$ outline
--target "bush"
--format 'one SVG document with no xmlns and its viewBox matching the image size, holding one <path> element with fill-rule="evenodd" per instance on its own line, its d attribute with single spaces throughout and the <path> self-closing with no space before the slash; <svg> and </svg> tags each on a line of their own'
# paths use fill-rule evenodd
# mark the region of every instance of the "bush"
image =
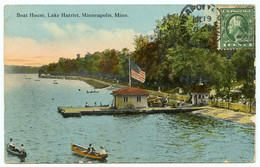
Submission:
<svg viewBox="0 0 260 167">
<path fill-rule="evenodd" d="M 170 106 L 173 108 L 177 108 L 178 107 L 178 103 L 175 101 L 169 101 L 168 104 Z"/>
</svg>

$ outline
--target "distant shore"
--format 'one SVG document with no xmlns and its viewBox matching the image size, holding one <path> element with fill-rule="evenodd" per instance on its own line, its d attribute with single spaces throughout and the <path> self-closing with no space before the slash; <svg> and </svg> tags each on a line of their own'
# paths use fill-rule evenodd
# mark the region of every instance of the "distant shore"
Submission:
<svg viewBox="0 0 260 167">
<path fill-rule="evenodd" d="M 80 76 L 62 76 L 54 75 L 56 76 L 52 75 L 41 75 L 41 78 L 45 78 L 60 79 L 76 80 L 80 80 L 87 83 L 88 84 L 92 86 L 96 89 L 100 89 L 105 88 L 110 86 L 117 87 L 123 87 L 122 85 L 105 82 L 97 79 L 92 78 L 88 78 Z"/>
</svg>

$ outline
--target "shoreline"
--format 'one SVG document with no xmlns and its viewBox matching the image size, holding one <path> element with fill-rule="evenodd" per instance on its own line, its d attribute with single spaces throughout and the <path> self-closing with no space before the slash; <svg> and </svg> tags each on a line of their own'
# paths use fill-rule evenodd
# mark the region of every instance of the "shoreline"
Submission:
<svg viewBox="0 0 260 167">
<path fill-rule="evenodd" d="M 242 112 L 237 112 L 235 111 L 222 108 L 219 108 L 207 106 L 202 106 L 204 107 L 197 107 L 201 109 L 191 112 L 195 114 L 207 116 L 224 120 L 241 124 L 249 126 L 251 126 L 255 127 L 255 114 L 251 114 Z"/>
<path fill-rule="evenodd" d="M 220 108 L 207 106 L 197 107 L 193 106 L 192 108 L 196 108 L 198 110 L 192 111 L 192 113 L 200 115 L 209 116 L 215 118 L 222 119 L 224 120 L 242 124 L 244 125 L 251 126 L 255 127 L 255 122 L 253 121 L 255 116 L 255 114 L 251 114 L 243 112 L 238 112 L 233 110 L 229 110 L 224 108 Z M 80 80 L 92 86 L 97 89 L 108 88 L 106 87 L 122 88 L 126 86 L 116 83 L 110 83 L 96 79 L 92 78 L 88 78 L 79 76 L 47 76 L 45 75 L 40 77 L 41 78 L 61 79 L 76 80 Z M 155 95 L 159 96 L 160 95 L 164 95 L 162 92 L 158 93 L 153 93 L 156 91 L 150 91 L 148 90 L 151 95 Z"/>
<path fill-rule="evenodd" d="M 99 89 L 106 88 L 110 86 L 117 88 L 119 88 L 123 87 L 123 86 L 119 84 L 115 84 L 102 81 L 97 79 L 84 77 L 80 76 L 56 76 L 52 75 L 46 76 L 48 75 L 41 75 L 43 76 L 39 76 L 39 78 L 43 78 L 56 79 L 60 79 L 75 80 L 79 80 L 85 82 L 90 85 L 94 87 L 95 89 Z"/>
</svg>

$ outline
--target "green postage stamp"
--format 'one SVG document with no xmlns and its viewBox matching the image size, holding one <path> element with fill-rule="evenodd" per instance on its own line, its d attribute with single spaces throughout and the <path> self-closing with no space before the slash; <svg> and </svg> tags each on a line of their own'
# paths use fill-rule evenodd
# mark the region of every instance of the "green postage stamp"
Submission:
<svg viewBox="0 0 260 167">
<path fill-rule="evenodd" d="M 255 38 L 254 40 L 255 34 L 255 21 L 254 17 L 255 9 L 251 6 L 248 7 L 250 8 L 233 7 L 229 7 L 225 8 L 225 7 L 219 9 L 220 19 L 220 26 L 219 24 L 220 32 L 219 49 L 226 49 L 247 48 L 253 48 L 255 45 Z"/>
</svg>

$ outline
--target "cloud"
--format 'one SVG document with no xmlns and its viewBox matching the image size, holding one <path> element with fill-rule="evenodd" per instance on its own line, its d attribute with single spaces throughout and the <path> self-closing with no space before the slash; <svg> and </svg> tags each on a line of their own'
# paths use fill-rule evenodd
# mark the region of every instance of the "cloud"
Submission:
<svg viewBox="0 0 260 167">
<path fill-rule="evenodd" d="M 67 32 L 58 27 L 58 26 L 57 24 L 52 22 L 53 23 L 45 22 L 43 23 L 43 27 L 50 31 L 53 36 L 53 37 L 58 38 L 67 38 L 68 36 Z"/>
<path fill-rule="evenodd" d="M 6 61 L 13 62 L 27 62 L 31 60 L 26 59 L 5 59 Z"/>
<path fill-rule="evenodd" d="M 6 65 L 26 65 L 31 63 L 35 64 L 39 63 L 42 65 L 52 61 L 52 62 L 56 61 L 55 55 L 56 56 L 57 56 L 55 52 L 53 52 L 53 50 L 48 43 L 39 44 L 38 42 L 33 39 L 29 38 L 13 37 L 15 38 L 5 37 L 4 40 L 4 60 Z M 39 60 L 39 57 L 43 57 L 41 58 Z"/>
<path fill-rule="evenodd" d="M 95 31 L 95 29 L 86 24 L 82 23 L 78 23 L 75 25 L 67 24 L 66 26 L 66 30 L 70 32 L 71 34 L 77 32 L 84 32 L 88 31 L 93 32 Z"/>
<path fill-rule="evenodd" d="M 151 36 L 155 35 L 154 31 L 148 31 L 145 35 Z"/>
<path fill-rule="evenodd" d="M 52 39 L 45 38 L 38 41 L 31 38 L 13 37 L 4 37 L 5 46 L 5 50 L 4 54 L 5 58 L 5 64 L 10 65 L 15 65 L 13 61 L 9 61 L 9 59 L 22 59 L 31 60 L 31 63 L 34 64 L 41 63 L 42 65 L 47 64 L 53 62 L 57 62 L 60 57 L 71 58 L 75 58 L 77 53 L 84 55 L 88 52 L 93 53 L 97 51 L 102 51 L 109 48 L 119 50 L 126 47 L 130 49 L 130 51 L 134 51 L 134 38 L 137 33 L 132 29 L 114 29 L 109 31 L 104 29 L 95 29 L 87 24 L 81 23 L 73 24 L 68 24 L 62 27 L 52 22 L 43 22 L 42 27 L 46 30 L 52 35 Z M 16 65 L 19 62 L 21 66 L 24 63 L 16 61 Z"/>
</svg>

